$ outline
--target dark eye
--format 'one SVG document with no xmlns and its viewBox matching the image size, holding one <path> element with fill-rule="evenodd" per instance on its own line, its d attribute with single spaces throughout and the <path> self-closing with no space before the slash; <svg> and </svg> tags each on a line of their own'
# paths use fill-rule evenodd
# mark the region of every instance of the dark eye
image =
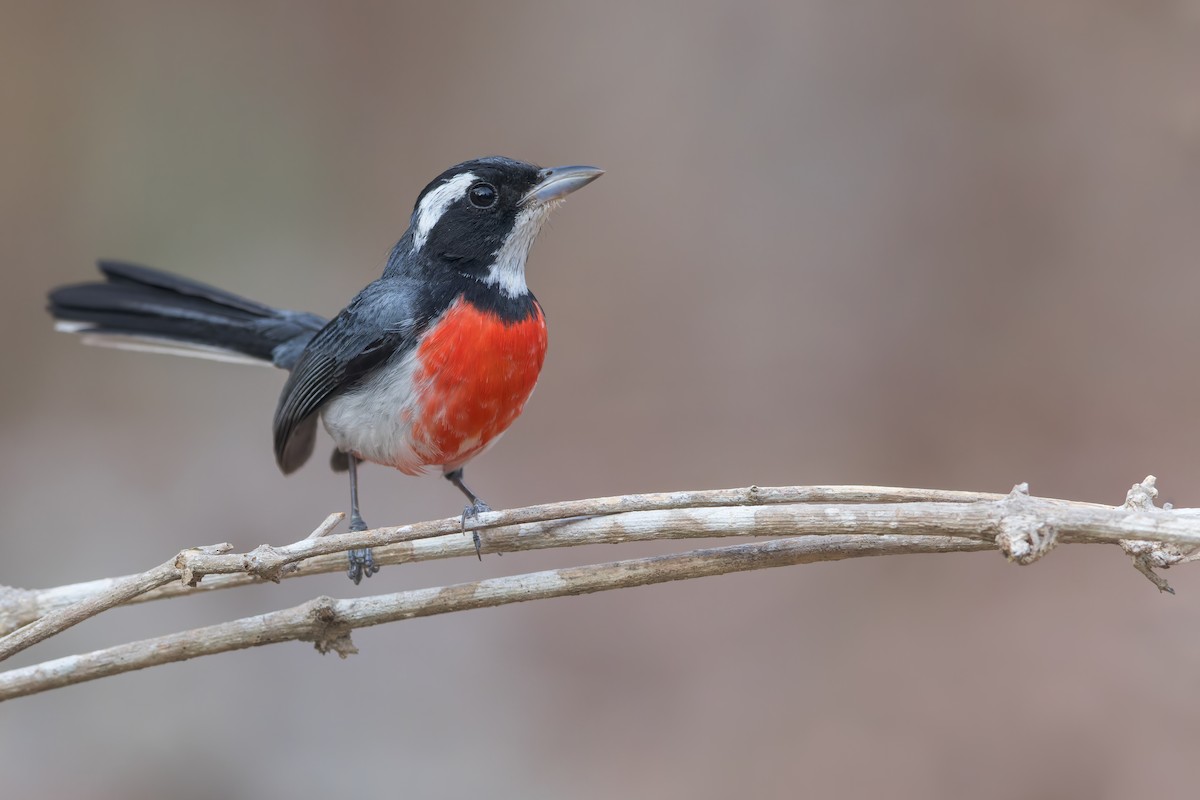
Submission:
<svg viewBox="0 0 1200 800">
<path fill-rule="evenodd" d="M 497 200 L 498 195 L 494 186 L 485 182 L 480 182 L 471 186 L 468 192 L 468 198 L 472 205 L 478 208 L 484 209 L 489 208 L 495 205 Z"/>
</svg>

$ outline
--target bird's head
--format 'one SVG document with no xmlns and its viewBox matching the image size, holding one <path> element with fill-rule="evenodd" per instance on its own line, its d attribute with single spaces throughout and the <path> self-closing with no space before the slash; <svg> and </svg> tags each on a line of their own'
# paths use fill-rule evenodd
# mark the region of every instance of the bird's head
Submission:
<svg viewBox="0 0 1200 800">
<path fill-rule="evenodd" d="M 412 259 L 439 269 L 452 270 L 494 286 L 506 295 L 515 296 L 526 293 L 524 266 L 530 248 L 547 216 L 570 193 L 593 181 L 604 172 L 591 166 L 570 166 L 546 168 L 502 157 L 490 157 L 464 162 L 448 169 L 427 185 L 416 200 L 410 225 Z"/>
</svg>

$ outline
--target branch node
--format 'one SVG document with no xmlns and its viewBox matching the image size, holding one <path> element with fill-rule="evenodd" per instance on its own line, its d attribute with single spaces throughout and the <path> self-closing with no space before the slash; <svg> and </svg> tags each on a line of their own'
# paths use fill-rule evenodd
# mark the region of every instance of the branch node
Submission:
<svg viewBox="0 0 1200 800">
<path fill-rule="evenodd" d="M 255 577 L 272 582 L 279 583 L 283 569 L 287 562 L 285 556 L 276 548 L 270 545 L 264 544 L 258 546 L 245 557 L 246 572 Z"/>
<path fill-rule="evenodd" d="M 188 586 L 195 587 L 200 581 L 204 573 L 193 569 L 192 562 L 192 555 L 223 555 L 233 552 L 234 546 L 230 543 L 226 542 L 210 545 L 206 545 L 185 549 L 178 554 L 174 562 L 174 567 L 180 570 L 180 580 Z"/>
<path fill-rule="evenodd" d="M 309 615 L 312 622 L 312 633 L 300 638 L 313 642 L 316 649 L 323 655 L 332 651 L 337 653 L 340 658 L 344 659 L 359 652 L 351 638 L 352 627 L 341 620 L 333 599 L 327 596 L 322 596 L 310 601 Z"/>
<path fill-rule="evenodd" d="M 1034 563 L 1057 545 L 1057 528 L 1038 516 L 1032 505 L 1028 484 L 1020 483 L 1015 486 L 1004 502 L 1007 509 L 999 524 L 999 529 L 994 540 L 1001 553 L 1011 562 L 1024 566 Z"/>
<path fill-rule="evenodd" d="M 1134 567 L 1157 587 L 1160 592 L 1175 594 L 1174 590 L 1164 578 L 1155 573 L 1154 569 L 1167 569 L 1174 565 L 1194 559 L 1186 555 L 1174 544 L 1139 540 L 1120 540 L 1120 546 L 1131 558 Z"/>
<path fill-rule="evenodd" d="M 1174 590 L 1164 578 L 1155 573 L 1154 569 L 1166 569 L 1187 559 L 1182 551 L 1173 544 L 1143 540 L 1120 540 L 1119 544 L 1131 558 L 1134 567 L 1157 587 L 1159 591 L 1174 594 Z M 1159 493 L 1156 487 L 1156 476 L 1148 475 L 1144 480 L 1131 486 L 1122 508 L 1135 511 L 1148 512 L 1157 511 L 1154 502 Z"/>
<path fill-rule="evenodd" d="M 1159 493 L 1156 487 L 1156 477 L 1150 474 L 1142 482 L 1134 484 L 1127 493 L 1124 507 L 1131 510 L 1146 511 L 1155 509 L 1154 502 Z"/>
<path fill-rule="evenodd" d="M 1057 542 L 1057 533 L 1054 527 L 1046 523 L 1024 520 L 1012 522 L 1007 521 L 1003 523 L 1001 532 L 997 534 L 995 541 L 1002 554 L 1010 561 L 1023 566 L 1032 564 L 1054 548 Z"/>
</svg>

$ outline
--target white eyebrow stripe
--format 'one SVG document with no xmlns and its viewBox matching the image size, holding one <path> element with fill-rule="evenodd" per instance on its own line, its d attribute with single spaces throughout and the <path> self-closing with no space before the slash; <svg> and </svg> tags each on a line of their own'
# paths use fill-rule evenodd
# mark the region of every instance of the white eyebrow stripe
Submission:
<svg viewBox="0 0 1200 800">
<path fill-rule="evenodd" d="M 429 234 L 450 205 L 462 198 L 472 183 L 478 179 L 474 173 L 468 172 L 457 175 L 426 194 L 418 206 L 413 241 L 415 250 L 419 251 L 426 242 Z"/>
</svg>

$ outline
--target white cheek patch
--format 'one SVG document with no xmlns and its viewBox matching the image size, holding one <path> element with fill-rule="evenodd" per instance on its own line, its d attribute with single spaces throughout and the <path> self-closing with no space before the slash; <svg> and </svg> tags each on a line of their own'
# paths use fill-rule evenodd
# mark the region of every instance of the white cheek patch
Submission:
<svg viewBox="0 0 1200 800">
<path fill-rule="evenodd" d="M 489 273 L 484 279 L 485 283 L 496 286 L 505 294 L 511 297 L 521 296 L 528 291 L 525 278 L 525 263 L 531 247 L 543 224 L 551 212 L 561 201 L 552 201 L 544 204 L 531 204 L 519 211 L 512 230 L 505 239 L 502 245 L 494 254 L 496 259 L 489 269 Z"/>
<path fill-rule="evenodd" d="M 448 208 L 463 197 L 472 183 L 477 180 L 476 174 L 468 172 L 457 175 L 426 194 L 417 208 L 413 242 L 415 250 L 419 251 L 427 241 L 429 234 Z"/>
</svg>

